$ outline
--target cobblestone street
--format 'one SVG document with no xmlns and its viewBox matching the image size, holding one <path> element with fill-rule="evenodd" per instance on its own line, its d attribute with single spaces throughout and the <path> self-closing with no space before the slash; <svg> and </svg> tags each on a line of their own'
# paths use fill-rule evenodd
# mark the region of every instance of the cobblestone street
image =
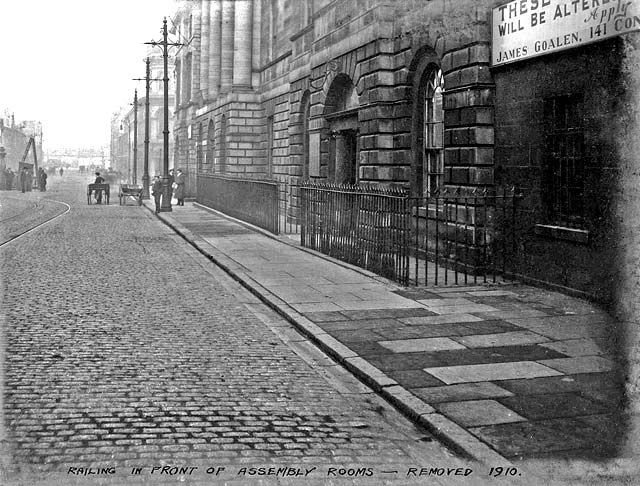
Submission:
<svg viewBox="0 0 640 486">
<path fill-rule="evenodd" d="M 28 484 L 70 484 L 69 467 L 116 467 L 115 474 L 77 479 L 82 485 L 99 483 L 130 484 L 132 476 L 122 480 L 132 467 L 175 466 L 198 466 L 195 476 L 212 483 L 207 468 L 226 466 L 227 478 L 237 478 L 231 464 L 253 467 L 266 464 L 317 469 L 310 475 L 325 485 L 328 466 L 372 468 L 377 482 L 395 475 L 381 472 L 415 466 L 461 467 L 465 465 L 425 432 L 419 430 L 387 404 L 306 341 L 281 319 L 143 208 L 127 205 L 86 205 L 85 179 L 65 176 L 64 182 L 54 181 L 49 192 L 11 195 L 67 201 L 71 212 L 2 247 L 2 322 L 4 401 L 3 465 L 8 478 L 30 478 Z M 161 478 L 157 473 L 150 481 L 156 484 Z"/>
</svg>

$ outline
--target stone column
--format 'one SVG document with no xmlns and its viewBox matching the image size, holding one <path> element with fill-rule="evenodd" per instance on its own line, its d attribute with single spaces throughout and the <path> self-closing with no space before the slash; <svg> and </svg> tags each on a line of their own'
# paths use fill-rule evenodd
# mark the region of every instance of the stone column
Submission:
<svg viewBox="0 0 640 486">
<path fill-rule="evenodd" d="M 209 79 L 208 84 L 210 97 L 214 98 L 218 95 L 220 83 L 222 46 L 221 39 L 222 27 L 221 29 L 222 15 L 222 0 L 212 0 L 210 3 L 210 42 Z"/>
<path fill-rule="evenodd" d="M 192 17 L 192 33 L 193 37 L 192 62 L 192 100 L 199 100 L 201 93 L 201 76 L 202 44 L 202 36 L 201 32 L 202 22 L 202 14 L 201 5 L 198 4 L 193 10 Z"/>
<path fill-rule="evenodd" d="M 234 0 L 222 0 L 222 22 L 221 45 L 221 75 L 220 90 L 223 92 L 230 90 L 233 80 L 233 56 L 235 9 Z"/>
<path fill-rule="evenodd" d="M 190 73 L 188 73 L 188 68 L 187 57 L 189 46 L 185 46 L 180 50 L 181 58 L 181 82 L 180 105 L 183 105 L 190 101 L 190 96 L 187 98 L 187 93 L 191 91 L 191 86 L 187 85 L 191 83 L 190 78 Z M 188 16 L 185 15 L 181 20 L 181 28 L 184 38 L 188 40 L 189 39 L 188 22 Z"/>
<path fill-rule="evenodd" d="M 233 67 L 233 86 L 251 87 L 252 50 L 252 35 L 253 31 L 252 20 L 252 8 L 253 0 L 236 0 L 235 5 L 234 44 Z"/>
<path fill-rule="evenodd" d="M 205 102 L 209 99 L 209 81 L 210 59 L 210 2 L 207 0 L 202 0 L 201 33 L 201 61 L 200 82 L 200 86 L 202 97 Z"/>
</svg>

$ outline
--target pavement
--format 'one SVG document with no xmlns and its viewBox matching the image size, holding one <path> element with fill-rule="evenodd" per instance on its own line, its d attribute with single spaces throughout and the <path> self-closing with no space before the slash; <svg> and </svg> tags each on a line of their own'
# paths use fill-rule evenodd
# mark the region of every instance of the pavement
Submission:
<svg viewBox="0 0 640 486">
<path fill-rule="evenodd" d="M 463 455 L 488 464 L 508 464 L 523 459 L 612 459 L 624 453 L 625 434 L 624 397 L 624 371 L 618 360 L 619 323 L 595 303 L 548 290 L 515 283 L 465 286 L 455 285 L 424 288 L 403 288 L 381 277 L 299 246 L 294 235 L 275 236 L 193 202 L 156 216 L 292 324 L 330 356 L 417 423 Z M 152 211 L 153 202 L 143 202 Z"/>
</svg>

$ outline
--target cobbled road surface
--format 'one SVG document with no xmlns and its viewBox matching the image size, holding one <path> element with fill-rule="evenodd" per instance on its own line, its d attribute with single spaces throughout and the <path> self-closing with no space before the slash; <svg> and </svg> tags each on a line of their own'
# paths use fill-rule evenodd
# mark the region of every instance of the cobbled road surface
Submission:
<svg viewBox="0 0 640 486">
<path fill-rule="evenodd" d="M 86 177 L 65 174 L 65 178 L 52 178 L 49 191 L 42 193 L 0 193 L 8 217 L 23 212 L 24 228 L 33 226 L 34 202 L 40 207 L 38 216 L 42 221 L 62 212 L 60 201 L 70 204 L 71 211 L 0 247 L 2 282 L 0 318 L 3 364 L 1 484 L 120 484 L 178 482 L 189 484 L 261 484 L 276 480 L 286 484 L 381 484 L 404 479 L 409 467 L 459 467 L 465 465 L 434 439 L 414 426 L 301 337 L 293 329 L 147 211 L 136 205 L 98 205 L 86 205 Z M 270 476 L 268 466 L 302 474 L 315 467 L 306 478 Z M 348 476 L 357 472 L 366 476 L 354 480 Z M 440 479 L 430 476 L 429 482 L 436 485 Z M 18 232 L 14 217 L 11 232 Z M 137 466 L 141 474 L 130 474 Z"/>
</svg>

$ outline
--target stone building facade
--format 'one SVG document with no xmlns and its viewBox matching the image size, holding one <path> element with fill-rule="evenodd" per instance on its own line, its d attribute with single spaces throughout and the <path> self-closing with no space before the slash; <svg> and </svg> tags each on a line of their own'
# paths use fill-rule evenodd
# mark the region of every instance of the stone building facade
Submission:
<svg viewBox="0 0 640 486">
<path fill-rule="evenodd" d="M 163 60 L 160 50 L 156 49 L 149 54 L 150 64 L 149 118 L 149 176 L 162 175 L 163 163 L 163 156 L 164 104 L 162 79 L 164 75 Z M 134 144 L 136 126 L 135 121 L 136 117 L 132 100 L 128 106 L 113 114 L 111 121 L 110 154 L 110 164 L 112 169 L 121 173 L 131 182 L 133 174 Z M 138 89 L 137 130 L 137 165 L 136 176 L 138 184 L 142 184 L 145 148 L 145 111 L 146 97 L 144 81 Z M 170 72 L 169 95 L 169 132 L 173 131 L 172 107 L 174 103 L 174 87 L 172 77 Z M 169 158 L 169 168 L 173 167 L 173 154 L 170 149 Z M 142 73 L 145 65 L 141 64 Z"/>
<path fill-rule="evenodd" d="M 176 38 L 186 44 L 176 56 L 175 160 L 190 176 L 189 192 L 194 195 L 198 175 L 215 174 L 296 184 L 303 180 L 403 188 L 416 197 L 431 197 L 446 186 L 463 194 L 514 186 L 523 194 L 517 212 L 520 255 L 517 272 L 521 277 L 593 294 L 605 294 L 613 277 L 612 246 L 616 182 L 620 177 L 619 141 L 613 132 L 625 93 L 625 64 L 638 34 L 627 33 L 507 63 L 492 62 L 492 43 L 497 31 L 492 25 L 494 16 L 517 11 L 521 18 L 506 18 L 500 27 L 516 30 L 546 8 L 548 21 L 569 13 L 566 0 L 397 0 L 213 0 L 182 2 L 174 19 Z M 622 20 L 632 25 L 636 17 L 635 2 Z M 593 16 L 594 1 L 589 8 L 571 15 Z"/>
<path fill-rule="evenodd" d="M 4 166 L 0 169 L 10 169 L 15 172 L 18 171 L 19 165 L 23 157 L 28 144 L 29 139 L 32 135 L 35 140 L 35 148 L 39 167 L 43 162 L 42 133 L 42 126 L 41 122 L 35 121 L 26 121 L 16 123 L 14 117 L 0 117 L 0 147 L 4 147 L 5 156 L 3 162 Z M 30 164 L 34 164 L 33 153 L 33 148 L 31 148 L 27 156 L 26 163 Z"/>
</svg>

